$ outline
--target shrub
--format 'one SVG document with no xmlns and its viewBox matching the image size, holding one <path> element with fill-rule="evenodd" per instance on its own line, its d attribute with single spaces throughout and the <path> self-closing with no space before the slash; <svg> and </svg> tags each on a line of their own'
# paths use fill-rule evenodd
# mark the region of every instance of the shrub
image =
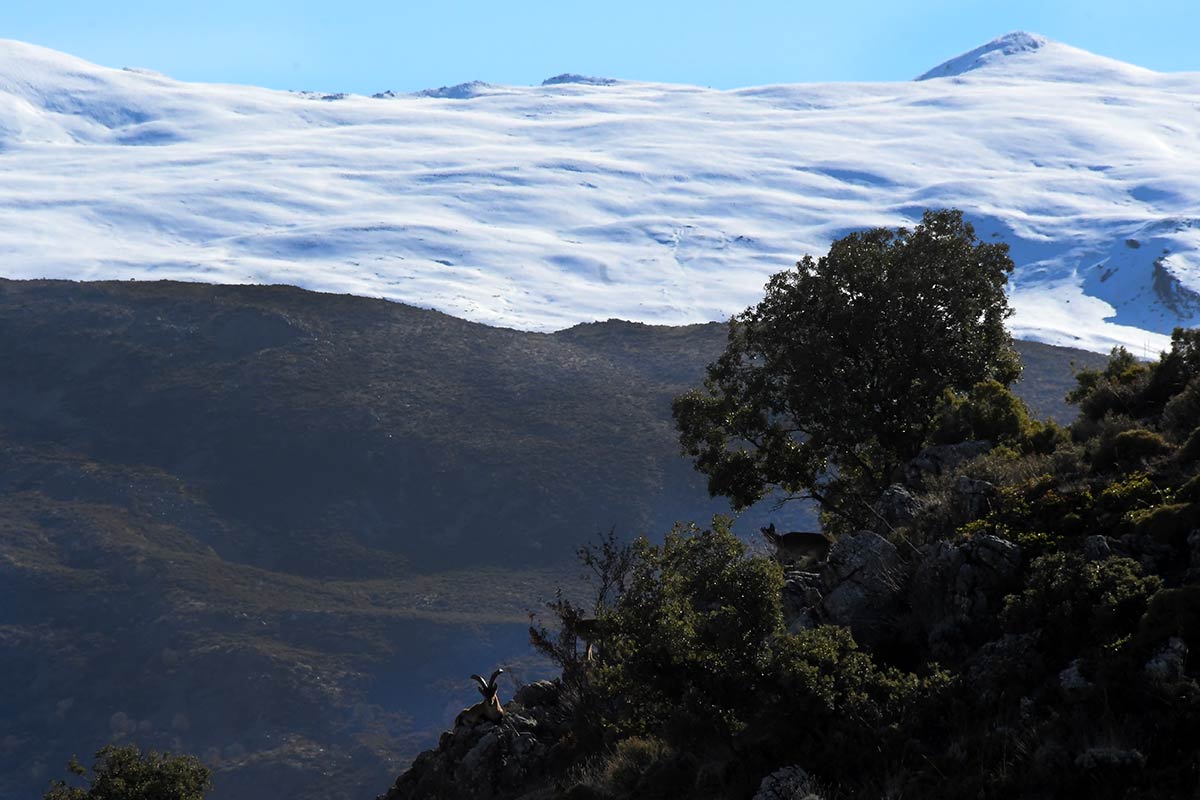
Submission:
<svg viewBox="0 0 1200 800">
<path fill-rule="evenodd" d="M 1119 431 L 1111 429 L 1102 434 L 1092 464 L 1098 469 L 1108 469 L 1114 467 L 1127 468 L 1144 465 L 1148 462 L 1172 452 L 1174 448 L 1158 433 L 1142 428 L 1133 428 Z"/>
<path fill-rule="evenodd" d="M 1157 592 L 1151 599 L 1146 612 L 1140 622 L 1138 634 L 1139 643 L 1147 647 L 1159 645 L 1173 636 L 1181 638 L 1191 648 L 1200 647 L 1200 586 L 1190 585 Z"/>
<path fill-rule="evenodd" d="M 1161 409 L 1174 397 L 1184 391 L 1186 386 L 1200 375 L 1200 328 L 1193 329 L 1177 328 L 1172 333 L 1171 349 L 1161 355 L 1159 361 L 1152 366 L 1152 373 L 1146 393 L 1152 412 Z"/>
<path fill-rule="evenodd" d="M 65 781 L 54 781 L 51 788 L 44 796 L 43 800 L 201 800 L 211 785 L 211 772 L 198 759 L 190 755 L 176 755 L 151 751 L 143 755 L 135 745 L 119 746 L 109 745 L 100 750 L 96 755 L 87 789 L 69 786 Z M 73 758 L 67 769 L 84 779 L 88 772 Z"/>
<path fill-rule="evenodd" d="M 760 712 L 744 737 L 751 750 L 776 765 L 801 761 L 827 781 L 845 783 L 864 779 L 861 754 L 870 750 L 886 762 L 910 743 L 897 726 L 904 720 L 913 731 L 918 727 L 917 704 L 923 702 L 935 707 L 939 692 L 948 685 L 948 677 L 936 670 L 924 679 L 892 668 L 879 669 L 870 655 L 860 650 L 848 630 L 834 626 L 823 626 L 777 638 Z"/>
<path fill-rule="evenodd" d="M 1097 504 L 1103 511 L 1120 514 L 1132 510 L 1148 508 L 1161 503 L 1166 495 L 1144 472 L 1135 472 L 1105 487 L 1100 493 L 1097 499 Z"/>
<path fill-rule="evenodd" d="M 1200 506 L 1190 503 L 1174 503 L 1134 512 L 1128 516 L 1136 533 L 1149 537 L 1160 544 L 1181 547 L 1190 531 L 1200 526 Z"/>
<path fill-rule="evenodd" d="M 1183 466 L 1187 466 L 1200 461 L 1200 425 L 1192 431 L 1179 451 L 1177 455 L 1177 461 Z"/>
<path fill-rule="evenodd" d="M 1151 595 L 1162 586 L 1158 576 L 1143 576 L 1141 566 L 1130 558 L 1118 557 L 1089 562 L 1074 553 L 1053 553 L 1033 560 L 1023 591 L 1007 598 L 1003 618 L 1006 627 L 1013 632 L 1039 632 L 1042 645 L 1046 652 L 1054 656 L 1052 668 L 1082 651 L 1116 647 L 1134 631 Z"/>
<path fill-rule="evenodd" d="M 1136 416 L 1140 408 L 1141 394 L 1148 380 L 1149 369 L 1122 347 L 1116 347 L 1112 352 L 1104 370 L 1085 369 L 1076 374 L 1077 387 L 1068 394 L 1067 400 L 1080 406 L 1081 415 L 1086 420 L 1098 421 L 1111 414 Z"/>
<path fill-rule="evenodd" d="M 621 718 L 614 720 L 618 730 L 639 733 L 674 727 L 701 729 L 718 736 L 739 730 L 755 698 L 770 651 L 766 643 L 782 630 L 782 571 L 773 561 L 746 557 L 744 545 L 730 532 L 728 520 L 717 517 L 711 530 L 677 526 L 658 547 L 641 538 L 635 543 L 633 565 L 624 591 L 603 618 L 605 634 L 600 647 L 601 661 L 593 679 L 599 691 L 622 700 Z"/>
<path fill-rule="evenodd" d="M 931 439 L 936 443 L 955 443 L 964 441 L 985 439 L 997 443 L 1022 444 L 1037 428 L 1023 402 L 998 380 L 990 379 L 977 383 L 964 397 L 947 391 L 943 396 Z"/>
<path fill-rule="evenodd" d="M 1176 441 L 1182 441 L 1186 439 L 1200 418 L 1200 375 L 1189 382 L 1183 391 L 1173 397 L 1167 402 L 1162 414 L 1162 430 Z"/>
</svg>

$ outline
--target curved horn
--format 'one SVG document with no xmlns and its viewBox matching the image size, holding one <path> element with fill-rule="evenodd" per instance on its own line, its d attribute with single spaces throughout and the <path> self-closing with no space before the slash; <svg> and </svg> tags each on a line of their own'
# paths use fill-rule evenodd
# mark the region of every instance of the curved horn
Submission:
<svg viewBox="0 0 1200 800">
<path fill-rule="evenodd" d="M 482 691 L 488 689 L 488 685 L 482 677 L 476 674 L 471 674 L 470 678 L 478 682 Z"/>
<path fill-rule="evenodd" d="M 497 668 L 492 674 L 487 683 L 488 688 L 495 688 L 495 682 L 499 675 L 500 675 L 505 671 L 501 668 Z"/>
</svg>

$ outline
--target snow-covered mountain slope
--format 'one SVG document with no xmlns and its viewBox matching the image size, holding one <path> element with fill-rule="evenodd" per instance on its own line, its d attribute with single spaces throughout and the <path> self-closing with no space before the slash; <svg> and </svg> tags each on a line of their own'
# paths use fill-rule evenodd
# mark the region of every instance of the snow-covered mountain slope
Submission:
<svg viewBox="0 0 1200 800">
<path fill-rule="evenodd" d="M 1174 325 L 1200 322 L 1200 74 L 1157 74 L 1028 34 L 1010 34 L 904 83 L 782 85 L 730 91 L 559 76 L 536 88 L 470 84 L 414 95 L 344 96 L 182 83 L 147 71 L 107 69 L 28 44 L 0 41 L 0 274 L 9 277 L 176 279 L 229 283 L 289 283 L 315 289 L 391 298 L 490 323 L 543 331 L 610 316 L 666 324 L 721 319 L 757 300 L 768 276 L 853 228 L 910 223 L 927 207 L 960 206 L 982 233 L 1009 241 L 1018 267 L 1011 285 L 1014 330 L 1023 337 L 1102 350 L 1119 343 L 1153 356 Z"/>
</svg>

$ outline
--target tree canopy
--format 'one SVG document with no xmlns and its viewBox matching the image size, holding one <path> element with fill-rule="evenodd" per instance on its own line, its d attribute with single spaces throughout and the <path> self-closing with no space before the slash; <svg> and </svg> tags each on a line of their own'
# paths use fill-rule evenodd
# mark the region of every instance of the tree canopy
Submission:
<svg viewBox="0 0 1200 800">
<path fill-rule="evenodd" d="M 135 746 L 108 745 L 97 753 L 87 788 L 74 787 L 61 780 L 53 781 L 50 790 L 44 794 L 44 800 L 202 800 L 211 783 L 211 772 L 196 757 L 151 751 L 144 754 Z M 87 770 L 73 758 L 68 768 L 70 772 L 81 778 L 87 778 Z"/>
<path fill-rule="evenodd" d="M 879 228 L 852 233 L 832 243 L 828 254 L 816 260 L 809 256 L 769 280 L 763 301 L 730 319 L 727 349 L 708 369 L 704 387 L 676 398 L 672 408 L 683 446 L 709 480 L 710 493 L 729 497 L 736 508 L 748 506 L 775 490 L 818 499 L 826 512 L 845 517 L 861 517 L 863 504 L 888 482 L 897 466 L 915 454 L 927 440 L 938 407 L 948 393 L 963 394 L 982 381 L 993 380 L 1008 386 L 1019 374 L 1019 361 L 1003 321 L 1011 314 L 1003 288 L 1013 267 L 1006 244 L 980 241 L 959 210 L 927 211 L 916 228 Z"/>
</svg>

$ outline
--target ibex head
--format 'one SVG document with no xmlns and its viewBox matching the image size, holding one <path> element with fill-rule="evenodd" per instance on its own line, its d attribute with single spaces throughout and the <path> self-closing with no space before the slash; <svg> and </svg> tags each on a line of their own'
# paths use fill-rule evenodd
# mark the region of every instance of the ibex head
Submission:
<svg viewBox="0 0 1200 800">
<path fill-rule="evenodd" d="M 778 546 L 780 542 L 780 536 L 776 531 L 774 522 L 768 526 L 760 528 L 761 532 L 766 539 L 774 545 Z"/>
<path fill-rule="evenodd" d="M 501 667 L 495 670 L 487 681 L 477 674 L 472 674 L 470 677 L 478 683 L 480 692 L 483 696 L 485 701 L 490 702 L 498 693 L 497 679 L 504 671 Z"/>
</svg>

